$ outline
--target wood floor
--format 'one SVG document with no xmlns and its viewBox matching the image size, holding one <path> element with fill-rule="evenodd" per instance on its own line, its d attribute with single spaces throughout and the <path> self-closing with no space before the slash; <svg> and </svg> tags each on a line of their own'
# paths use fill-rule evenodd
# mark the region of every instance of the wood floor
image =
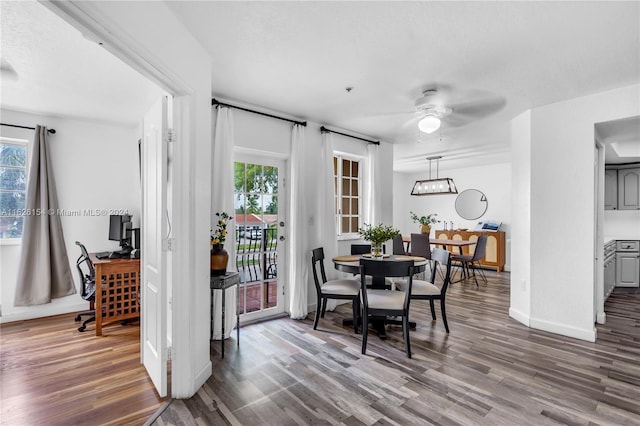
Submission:
<svg viewBox="0 0 640 426">
<path fill-rule="evenodd" d="M 446 334 L 440 319 L 432 323 L 426 302 L 412 302 L 411 319 L 419 323 L 411 335 L 413 359 L 405 358 L 401 328 L 388 327 L 389 340 L 384 341 L 370 334 L 367 355 L 360 355 L 361 336 L 341 324 L 342 318 L 350 317 L 350 308 L 344 305 L 321 320 L 317 331 L 312 330 L 312 315 L 303 321 L 280 319 L 241 328 L 240 349 L 236 348 L 235 338 L 227 341 L 225 360 L 220 360 L 218 344 L 212 346 L 213 375 L 193 398 L 186 400 L 174 400 L 154 423 L 159 426 L 207 424 L 260 425 L 406 425 L 411 424 L 458 425 L 640 425 L 640 294 L 614 293 L 606 303 L 607 325 L 598 327 L 598 343 L 590 343 L 529 329 L 508 317 L 509 295 L 508 274 L 488 273 L 489 285 L 457 284 L 452 286 L 446 302 L 451 335 Z"/>
<path fill-rule="evenodd" d="M 74 322 L 74 313 L 58 316 L 4 324 L 0 325 L 0 424 L 13 426 L 42 425 L 140 425 L 145 423 L 163 404 L 140 362 L 140 328 L 138 322 L 123 326 L 118 323 L 104 327 L 104 336 L 95 337 L 95 323 L 88 325 L 86 333 L 77 332 L 78 324 Z"/>
</svg>

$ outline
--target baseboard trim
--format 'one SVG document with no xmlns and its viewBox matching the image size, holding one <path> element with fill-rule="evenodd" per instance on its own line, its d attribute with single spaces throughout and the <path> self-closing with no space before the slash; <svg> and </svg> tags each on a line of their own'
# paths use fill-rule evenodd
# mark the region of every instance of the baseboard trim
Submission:
<svg viewBox="0 0 640 426">
<path fill-rule="evenodd" d="M 509 310 L 509 316 L 519 322 L 528 327 L 530 327 L 530 317 L 520 311 L 510 307 Z"/>
<path fill-rule="evenodd" d="M 88 302 L 83 302 L 71 305 L 53 305 L 49 306 L 39 305 L 32 307 L 26 307 L 22 310 L 18 312 L 3 314 L 0 318 L 0 323 L 4 323 L 27 320 L 72 313 L 89 310 Z"/>
<path fill-rule="evenodd" d="M 595 342 L 597 335 L 597 331 L 595 327 L 591 329 L 583 329 L 571 326 L 569 326 L 550 321 L 531 318 L 530 320 L 531 328 L 549 332 L 577 339 L 591 342 Z"/>
</svg>

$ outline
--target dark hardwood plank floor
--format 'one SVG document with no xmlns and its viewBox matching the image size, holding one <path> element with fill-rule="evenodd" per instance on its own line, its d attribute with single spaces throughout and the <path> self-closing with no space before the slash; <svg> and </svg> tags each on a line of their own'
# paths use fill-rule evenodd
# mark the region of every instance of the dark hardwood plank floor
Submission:
<svg viewBox="0 0 640 426">
<path fill-rule="evenodd" d="M 0 326 L 0 424 L 14 426 L 37 425 L 142 425 L 163 405 L 163 399 L 158 396 L 153 385 L 140 361 L 140 329 L 138 322 L 123 326 L 118 323 L 104 327 L 104 336 L 95 336 L 95 324 L 90 324 L 84 334 L 77 331 L 78 323 L 74 322 L 75 313 L 51 317 L 7 323 Z"/>
<path fill-rule="evenodd" d="M 606 303 L 607 324 L 598 328 L 598 342 L 590 343 L 530 329 L 508 317 L 509 295 L 509 273 L 488 272 L 489 284 L 458 283 L 452 286 L 446 303 L 451 334 L 446 334 L 437 310 L 438 319 L 432 323 L 427 302 L 412 302 L 411 319 L 417 322 L 417 329 L 411 332 L 413 359 L 405 358 L 401 327 L 387 327 L 388 340 L 382 341 L 374 334 L 370 334 L 367 355 L 360 355 L 361 336 L 341 324 L 342 319 L 350 316 L 350 306 L 343 305 L 320 321 L 319 330 L 312 330 L 312 313 L 303 321 L 280 319 L 242 327 L 239 350 L 234 339 L 227 341 L 225 359 L 220 360 L 218 343 L 211 347 L 214 374 L 193 398 L 186 400 L 174 400 L 155 421 L 154 425 L 303 425 L 307 424 L 372 425 L 432 424 L 437 425 L 640 425 L 640 295 L 615 292 Z"/>
</svg>

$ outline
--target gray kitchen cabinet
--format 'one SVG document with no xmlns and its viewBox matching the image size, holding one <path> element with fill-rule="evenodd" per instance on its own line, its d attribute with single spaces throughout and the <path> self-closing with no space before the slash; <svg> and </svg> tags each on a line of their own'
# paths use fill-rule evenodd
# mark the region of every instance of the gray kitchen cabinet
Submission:
<svg viewBox="0 0 640 426">
<path fill-rule="evenodd" d="M 613 240 L 604 245 L 604 260 L 603 264 L 604 268 L 604 284 L 603 288 L 604 294 L 604 300 L 606 301 L 616 285 L 616 242 L 617 241 Z"/>
<path fill-rule="evenodd" d="M 606 169 L 605 172 L 604 202 L 604 210 L 616 210 L 618 207 L 618 171 L 615 169 Z"/>
<path fill-rule="evenodd" d="M 640 245 L 640 241 L 617 241 L 616 262 L 616 287 L 640 287 L 640 253 L 639 249 Z"/>
<path fill-rule="evenodd" d="M 636 210 L 640 209 L 640 167 L 636 168 L 631 168 L 625 169 L 621 168 L 617 170 L 618 178 L 618 210 Z"/>
</svg>

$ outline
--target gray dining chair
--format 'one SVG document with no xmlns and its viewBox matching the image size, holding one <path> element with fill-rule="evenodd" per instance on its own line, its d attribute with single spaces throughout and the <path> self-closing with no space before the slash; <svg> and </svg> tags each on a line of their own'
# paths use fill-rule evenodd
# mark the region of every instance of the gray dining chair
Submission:
<svg viewBox="0 0 640 426">
<path fill-rule="evenodd" d="M 401 235 L 398 235 L 392 239 L 392 246 L 393 254 L 396 255 L 406 255 L 406 253 L 404 243 Z"/>
<path fill-rule="evenodd" d="M 452 255 L 452 262 L 458 262 L 460 274 L 468 278 L 471 276 L 469 270 L 471 270 L 477 288 L 478 286 L 478 282 L 476 272 L 476 270 L 486 284 L 488 282 L 486 276 L 480 266 L 480 260 L 484 258 L 486 250 L 487 239 L 487 235 L 481 235 L 476 242 L 474 251 L 472 255 Z"/>
</svg>

